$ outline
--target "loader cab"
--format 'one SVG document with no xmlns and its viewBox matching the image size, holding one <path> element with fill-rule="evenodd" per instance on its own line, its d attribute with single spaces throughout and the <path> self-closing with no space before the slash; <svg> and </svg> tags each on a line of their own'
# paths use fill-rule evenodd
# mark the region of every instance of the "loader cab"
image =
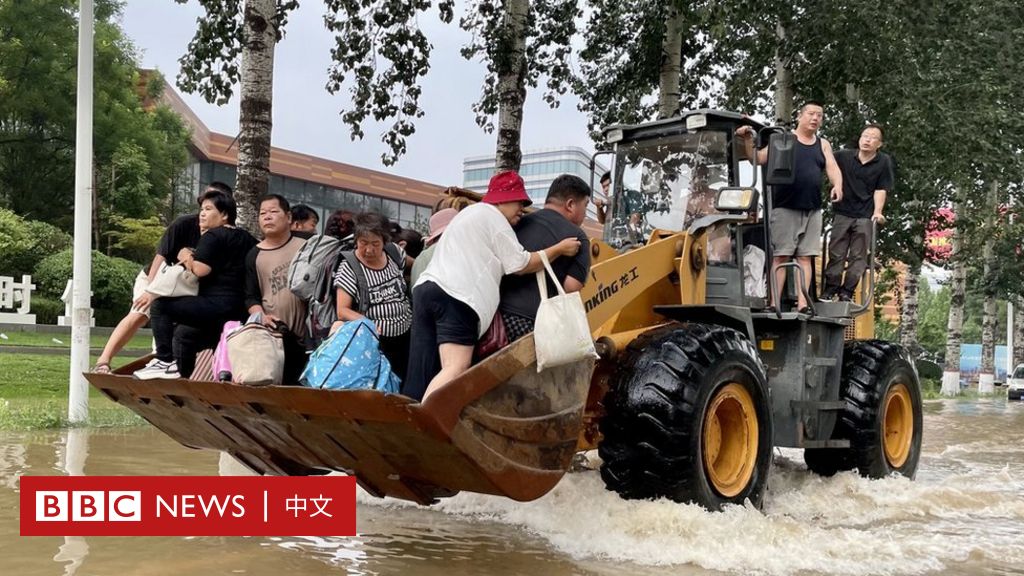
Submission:
<svg viewBox="0 0 1024 576">
<path fill-rule="evenodd" d="M 613 125 L 604 132 L 613 154 L 612 183 L 609 193 L 610 208 L 604 229 L 604 240 L 613 247 L 626 249 L 647 243 L 653 230 L 670 231 L 685 231 L 705 216 L 723 213 L 717 205 L 718 195 L 723 189 L 740 187 L 743 182 L 752 184 L 755 170 L 749 160 L 742 159 L 733 134 L 740 125 L 750 125 L 759 130 L 761 125 L 739 114 L 707 110 L 697 110 L 678 117 L 636 126 Z M 756 217 L 756 204 L 749 212 Z M 729 260 L 728 253 L 718 255 Z"/>
<path fill-rule="evenodd" d="M 670 119 L 634 126 L 612 126 L 605 131 L 612 156 L 612 183 L 609 193 L 609 210 L 606 216 L 603 239 L 611 246 L 623 252 L 647 244 L 653 234 L 706 230 L 708 236 L 707 257 L 708 270 L 707 303 L 760 308 L 764 306 L 766 293 L 744 285 L 744 255 L 750 245 L 763 254 L 766 235 L 759 205 L 753 163 L 746 157 L 735 132 L 742 125 L 752 126 L 756 132 L 764 127 L 750 118 L 735 113 L 698 109 Z M 752 276 L 762 277 L 765 259 L 760 256 Z"/>
</svg>

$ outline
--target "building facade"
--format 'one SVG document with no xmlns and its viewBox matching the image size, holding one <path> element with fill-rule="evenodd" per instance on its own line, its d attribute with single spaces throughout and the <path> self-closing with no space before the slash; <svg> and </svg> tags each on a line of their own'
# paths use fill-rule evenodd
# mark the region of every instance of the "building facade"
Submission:
<svg viewBox="0 0 1024 576">
<path fill-rule="evenodd" d="M 588 183 L 592 182 L 596 192 L 600 192 L 599 178 L 608 168 L 598 163 L 592 174 L 590 168 L 590 156 L 584 149 L 575 147 L 534 150 L 523 152 L 519 174 L 524 178 L 527 192 L 537 207 L 542 206 L 552 180 L 563 174 L 572 174 L 578 176 Z M 492 155 L 465 158 L 463 162 L 463 187 L 481 193 L 485 192 L 489 181 L 495 170 L 496 158 Z"/>
<path fill-rule="evenodd" d="M 426 234 L 432 207 L 446 187 L 312 156 L 279 148 L 271 147 L 269 192 L 283 195 L 292 204 L 307 204 L 319 213 L 321 231 L 329 215 L 338 208 L 355 211 L 376 211 L 399 223 L 404 228 L 412 228 Z M 178 214 L 194 211 L 196 198 L 211 181 L 222 181 L 234 187 L 236 181 L 237 147 L 234 137 L 211 131 L 168 84 L 160 101 L 179 114 L 192 131 L 189 165 L 178 184 L 172 202 L 172 212 Z"/>
</svg>

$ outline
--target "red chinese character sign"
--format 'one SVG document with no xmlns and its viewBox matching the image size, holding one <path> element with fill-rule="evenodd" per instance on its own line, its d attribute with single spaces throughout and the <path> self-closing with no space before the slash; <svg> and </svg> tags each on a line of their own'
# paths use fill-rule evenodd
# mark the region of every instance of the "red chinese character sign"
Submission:
<svg viewBox="0 0 1024 576">
<path fill-rule="evenodd" d="M 926 224 L 925 239 L 925 257 L 927 261 L 939 266 L 944 265 L 949 259 L 952 253 L 952 244 L 955 216 L 952 210 L 948 208 L 940 208 L 934 212 L 932 219 Z"/>
</svg>

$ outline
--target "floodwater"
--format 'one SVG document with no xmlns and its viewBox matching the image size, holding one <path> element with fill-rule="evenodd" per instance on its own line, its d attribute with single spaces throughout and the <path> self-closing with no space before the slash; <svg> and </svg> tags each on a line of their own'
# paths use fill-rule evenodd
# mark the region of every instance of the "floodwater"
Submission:
<svg viewBox="0 0 1024 576">
<path fill-rule="evenodd" d="M 182 448 L 151 428 L 0 434 L 0 575 L 300 574 L 531 575 L 845 574 L 1024 574 L 1024 404 L 996 400 L 927 402 L 923 454 L 916 482 L 898 478 L 870 481 L 849 473 L 825 480 L 805 471 L 799 450 L 778 450 L 763 512 L 738 506 L 714 515 L 693 506 L 664 502 L 625 502 L 605 490 L 596 471 L 569 474 L 547 497 L 526 504 L 464 493 L 430 508 L 359 494 L 356 538 L 209 538 L 19 537 L 18 532 L 18 477 L 25 474 L 152 475 L 216 475 L 225 465 L 216 453 Z"/>
</svg>

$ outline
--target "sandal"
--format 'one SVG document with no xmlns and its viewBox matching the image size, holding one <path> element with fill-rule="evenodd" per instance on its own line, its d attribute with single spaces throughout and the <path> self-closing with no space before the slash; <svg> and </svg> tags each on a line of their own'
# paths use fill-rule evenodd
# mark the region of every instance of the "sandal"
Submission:
<svg viewBox="0 0 1024 576">
<path fill-rule="evenodd" d="M 102 362 L 95 365 L 92 371 L 93 373 L 102 374 L 111 374 L 112 372 L 110 365 L 106 362 Z"/>
</svg>

